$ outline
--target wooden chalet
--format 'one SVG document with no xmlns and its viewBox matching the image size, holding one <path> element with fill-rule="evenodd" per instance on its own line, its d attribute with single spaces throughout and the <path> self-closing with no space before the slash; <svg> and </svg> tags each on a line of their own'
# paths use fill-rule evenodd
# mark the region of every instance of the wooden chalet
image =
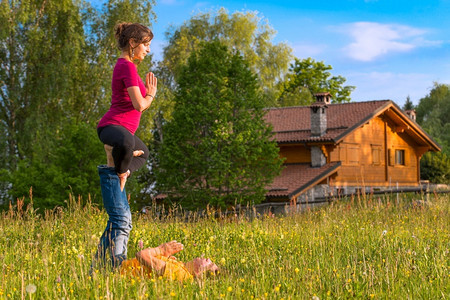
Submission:
<svg viewBox="0 0 450 300">
<path fill-rule="evenodd" d="M 312 201 L 316 198 L 340 194 L 346 194 L 362 191 L 381 190 L 400 187 L 418 187 L 420 180 L 420 158 L 428 151 L 440 151 L 440 146 L 415 122 L 414 112 L 408 112 L 409 116 L 398 107 L 393 101 L 387 100 L 334 104 L 330 104 L 330 93 L 316 94 L 317 102 L 310 106 L 277 108 L 268 109 L 266 120 L 273 125 L 274 135 L 280 149 L 280 155 L 285 159 L 283 170 L 268 189 L 266 196 L 266 202 L 278 202 L 293 201 L 297 202 Z"/>
</svg>

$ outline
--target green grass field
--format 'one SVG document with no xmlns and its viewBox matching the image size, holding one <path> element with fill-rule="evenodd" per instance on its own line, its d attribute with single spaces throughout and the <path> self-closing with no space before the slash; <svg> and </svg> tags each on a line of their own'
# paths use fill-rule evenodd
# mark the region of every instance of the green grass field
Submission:
<svg viewBox="0 0 450 300">
<path fill-rule="evenodd" d="M 185 244 L 185 250 L 177 256 L 182 262 L 203 255 L 215 261 L 221 269 L 220 275 L 199 281 L 186 283 L 172 282 L 155 276 L 150 280 L 125 277 L 116 273 L 95 273 L 91 278 L 88 274 L 91 259 L 107 219 L 106 212 L 87 203 L 82 206 L 79 201 L 69 201 L 69 208 L 39 214 L 30 207 L 16 207 L 1 214 L 0 223 L 0 266 L 1 270 L 0 299 L 237 299 L 450 299 L 450 204 L 448 195 L 430 195 L 428 200 L 416 206 L 413 201 L 425 198 L 419 195 L 374 196 L 336 201 L 331 205 L 310 211 L 284 216 L 262 216 L 258 218 L 231 216 L 221 218 L 192 216 L 187 220 L 176 217 L 174 210 L 159 220 L 151 214 L 133 216 L 134 227 L 131 233 L 128 249 L 129 256 L 134 256 L 141 240 L 146 248 L 174 239 Z"/>
</svg>

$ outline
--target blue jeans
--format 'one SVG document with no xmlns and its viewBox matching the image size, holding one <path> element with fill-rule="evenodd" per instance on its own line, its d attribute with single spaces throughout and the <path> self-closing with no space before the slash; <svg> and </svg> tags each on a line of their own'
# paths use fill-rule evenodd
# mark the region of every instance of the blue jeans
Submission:
<svg viewBox="0 0 450 300">
<path fill-rule="evenodd" d="M 114 167 L 109 167 L 105 165 L 98 166 L 103 203 L 109 218 L 105 230 L 100 239 L 96 259 L 100 259 L 106 265 L 110 264 L 113 269 L 119 266 L 127 257 L 127 245 L 130 232 L 132 228 L 132 221 L 130 208 L 128 203 L 125 188 L 122 192 L 120 189 L 120 182 Z M 111 257 L 107 260 L 107 251 Z"/>
</svg>

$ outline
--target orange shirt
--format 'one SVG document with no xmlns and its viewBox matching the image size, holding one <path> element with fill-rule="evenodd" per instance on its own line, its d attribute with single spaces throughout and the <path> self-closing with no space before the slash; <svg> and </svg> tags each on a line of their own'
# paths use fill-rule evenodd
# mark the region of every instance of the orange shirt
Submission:
<svg viewBox="0 0 450 300">
<path fill-rule="evenodd" d="M 161 256 L 156 257 L 166 262 L 165 271 L 162 277 L 168 279 L 182 281 L 192 280 L 194 278 L 185 267 L 183 263 L 174 259 Z M 120 274 L 134 276 L 138 277 L 151 278 L 152 272 L 150 268 L 139 263 L 139 261 L 135 258 L 123 261 L 120 268 Z"/>
</svg>

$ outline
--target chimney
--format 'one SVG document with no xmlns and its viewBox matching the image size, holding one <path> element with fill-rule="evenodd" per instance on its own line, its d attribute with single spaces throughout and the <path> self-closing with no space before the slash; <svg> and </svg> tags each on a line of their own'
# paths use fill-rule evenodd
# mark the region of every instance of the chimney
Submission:
<svg viewBox="0 0 450 300">
<path fill-rule="evenodd" d="M 327 162 L 327 159 L 323 151 L 322 147 L 318 146 L 311 146 L 311 167 L 316 168 L 324 166 Z"/>
<path fill-rule="evenodd" d="M 311 135 L 318 137 L 322 136 L 326 133 L 327 127 L 327 119 L 326 112 L 327 106 L 330 102 L 330 97 L 331 97 L 330 93 L 318 93 L 314 95 L 316 96 L 317 101 L 310 106 L 311 110 L 311 117 L 310 115 L 311 123 Z"/>
<path fill-rule="evenodd" d="M 314 137 L 320 137 L 326 134 L 327 128 L 327 117 L 326 113 L 327 109 L 329 103 L 330 105 L 331 94 L 327 92 L 328 93 L 318 93 L 314 95 L 317 101 L 310 106 L 311 110 L 311 135 Z M 327 162 L 323 149 L 318 145 L 316 146 L 311 146 L 311 167 L 315 168 L 324 166 Z"/>
<path fill-rule="evenodd" d="M 416 112 L 413 108 L 412 110 L 406 110 L 405 112 L 408 117 L 415 122 L 416 120 Z"/>
<path fill-rule="evenodd" d="M 320 103 L 329 104 L 331 103 L 331 94 L 328 92 L 324 92 L 320 93 L 315 93 L 314 96 L 316 99 L 316 103 Z"/>
</svg>

